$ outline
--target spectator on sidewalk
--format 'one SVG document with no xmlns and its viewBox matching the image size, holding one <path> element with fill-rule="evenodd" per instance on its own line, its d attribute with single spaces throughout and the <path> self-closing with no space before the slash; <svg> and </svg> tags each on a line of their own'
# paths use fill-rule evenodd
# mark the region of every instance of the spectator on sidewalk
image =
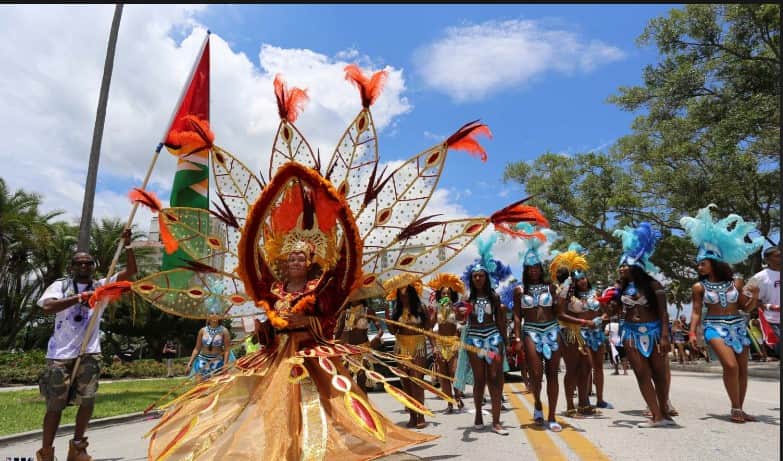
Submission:
<svg viewBox="0 0 783 461">
<path fill-rule="evenodd" d="M 162 357 L 166 360 L 167 372 L 167 378 L 171 378 L 174 376 L 173 371 L 173 360 L 177 355 L 177 344 L 173 337 L 168 337 L 163 347 L 162 353 Z"/>
<path fill-rule="evenodd" d="M 39 379 L 39 389 L 46 402 L 46 411 L 43 422 L 42 448 L 36 452 L 36 461 L 51 461 L 55 460 L 53 443 L 65 406 L 78 404 L 73 439 L 69 441 L 68 460 L 79 461 L 88 461 L 92 459 L 87 453 L 87 439 L 84 435 L 93 411 L 100 373 L 99 357 L 101 353 L 99 328 L 94 327 L 72 383 L 71 379 L 92 315 L 103 315 L 103 310 L 91 309 L 88 302 L 95 289 L 110 282 L 129 280 L 137 271 L 135 258 L 132 248 L 128 246 L 131 241 L 131 231 L 127 228 L 122 235 L 126 250 L 126 268 L 110 279 L 94 279 L 96 264 L 94 258 L 87 252 L 77 252 L 72 256 L 68 277 L 56 280 L 45 291 L 37 303 L 45 314 L 55 314 L 54 331 L 49 341 L 46 354 L 47 366 Z"/>
<path fill-rule="evenodd" d="M 627 361 L 624 347 L 619 333 L 620 331 L 620 326 L 615 317 L 614 321 L 609 322 L 606 327 L 606 333 L 609 339 L 611 354 L 611 361 L 615 370 L 612 374 L 615 375 L 619 375 L 619 366 L 622 365 L 623 375 L 627 375 Z"/>
<path fill-rule="evenodd" d="M 780 319 L 780 271 L 781 251 L 779 246 L 773 246 L 766 249 L 763 254 L 764 260 L 767 266 L 751 278 L 747 285 L 759 287 L 759 319 L 761 323 L 765 344 L 775 351 L 775 355 L 779 357 Z"/>
</svg>

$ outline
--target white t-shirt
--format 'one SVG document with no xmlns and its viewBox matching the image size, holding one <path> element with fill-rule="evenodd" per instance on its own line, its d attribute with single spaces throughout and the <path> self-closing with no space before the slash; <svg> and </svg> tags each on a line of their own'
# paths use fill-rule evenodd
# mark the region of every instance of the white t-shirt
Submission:
<svg viewBox="0 0 783 461">
<path fill-rule="evenodd" d="M 754 275 L 751 279 L 754 284 L 759 287 L 759 303 L 780 305 L 780 271 L 776 271 L 766 268 Z M 768 322 L 778 324 L 780 323 L 780 311 L 772 311 L 764 308 L 764 316 Z"/>
<path fill-rule="evenodd" d="M 619 322 L 609 322 L 605 329 L 605 333 L 609 335 L 610 340 L 612 344 L 616 346 L 621 345 L 621 342 L 619 332 Z"/>
<path fill-rule="evenodd" d="M 90 319 L 95 313 L 86 302 L 83 306 L 77 302 L 68 308 L 56 313 L 54 331 L 48 342 L 46 359 L 72 359 L 78 357 L 83 339 L 88 327 Z M 37 302 L 38 306 L 43 307 L 44 301 L 49 299 L 60 300 L 76 294 L 72 279 L 68 278 L 54 281 L 44 292 Z M 93 332 L 85 352 L 91 354 L 97 354 L 101 352 L 99 336 L 100 330 L 99 325 Z M 91 291 L 105 284 L 107 280 L 104 278 L 93 282 L 92 290 L 88 290 L 88 284 L 77 283 L 78 292 Z M 114 283 L 117 278 L 117 274 L 110 279 Z"/>
</svg>

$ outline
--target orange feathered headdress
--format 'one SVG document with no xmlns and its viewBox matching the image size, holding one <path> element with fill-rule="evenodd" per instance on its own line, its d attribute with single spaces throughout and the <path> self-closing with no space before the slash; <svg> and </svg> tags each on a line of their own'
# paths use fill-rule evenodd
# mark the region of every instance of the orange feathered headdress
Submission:
<svg viewBox="0 0 783 461">
<path fill-rule="evenodd" d="M 428 283 L 427 286 L 437 293 L 442 287 L 447 287 L 456 293 L 461 294 L 465 292 L 465 286 L 461 279 L 457 275 L 448 273 L 439 273 L 432 278 Z"/>
<path fill-rule="evenodd" d="M 322 269 L 327 270 L 334 265 L 338 257 L 334 232 L 337 221 L 337 211 L 342 204 L 338 203 L 323 190 L 305 188 L 301 182 L 293 182 L 288 184 L 279 203 L 271 209 L 269 220 L 264 232 L 264 245 L 269 263 L 278 263 L 287 257 L 288 253 L 301 251 L 306 253 L 310 260 L 317 263 Z"/>
</svg>

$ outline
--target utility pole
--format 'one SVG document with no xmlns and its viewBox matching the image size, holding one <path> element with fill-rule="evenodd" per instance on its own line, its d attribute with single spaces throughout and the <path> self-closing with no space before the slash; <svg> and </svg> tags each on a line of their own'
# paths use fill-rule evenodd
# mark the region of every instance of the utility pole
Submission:
<svg viewBox="0 0 783 461">
<path fill-rule="evenodd" d="M 93 134 L 87 177 L 85 185 L 85 190 L 78 242 L 78 251 L 89 252 L 89 239 L 94 203 L 94 199 L 101 145 L 106 113 L 106 109 L 115 53 L 119 26 L 123 5 L 116 3 L 109 39 L 96 117 Z"/>
</svg>

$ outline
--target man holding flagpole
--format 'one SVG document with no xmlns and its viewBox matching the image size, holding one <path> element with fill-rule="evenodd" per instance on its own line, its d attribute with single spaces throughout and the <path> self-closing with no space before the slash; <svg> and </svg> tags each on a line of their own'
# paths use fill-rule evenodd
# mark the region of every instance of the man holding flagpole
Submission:
<svg viewBox="0 0 783 461">
<path fill-rule="evenodd" d="M 42 447 L 36 454 L 38 461 L 54 460 L 54 440 L 60 421 L 63 409 L 69 404 L 79 404 L 73 438 L 69 443 L 67 461 L 88 461 L 92 459 L 86 452 L 88 444 L 84 435 L 93 411 L 100 373 L 99 356 L 101 352 L 98 327 L 89 331 L 92 316 L 102 316 L 106 303 L 91 309 L 88 302 L 95 289 L 110 282 L 129 280 L 137 271 L 135 257 L 130 245 L 131 231 L 127 228 L 121 237 L 126 249 L 126 269 L 109 279 L 94 280 L 95 262 L 90 253 L 78 252 L 72 256 L 69 277 L 57 280 L 48 287 L 37 303 L 46 314 L 55 314 L 55 327 L 47 348 L 47 366 L 39 380 L 39 390 L 46 400 L 46 412 L 44 417 Z M 80 344 L 84 341 L 89 342 L 86 350 L 82 351 L 82 359 L 76 363 L 80 353 Z"/>
</svg>

